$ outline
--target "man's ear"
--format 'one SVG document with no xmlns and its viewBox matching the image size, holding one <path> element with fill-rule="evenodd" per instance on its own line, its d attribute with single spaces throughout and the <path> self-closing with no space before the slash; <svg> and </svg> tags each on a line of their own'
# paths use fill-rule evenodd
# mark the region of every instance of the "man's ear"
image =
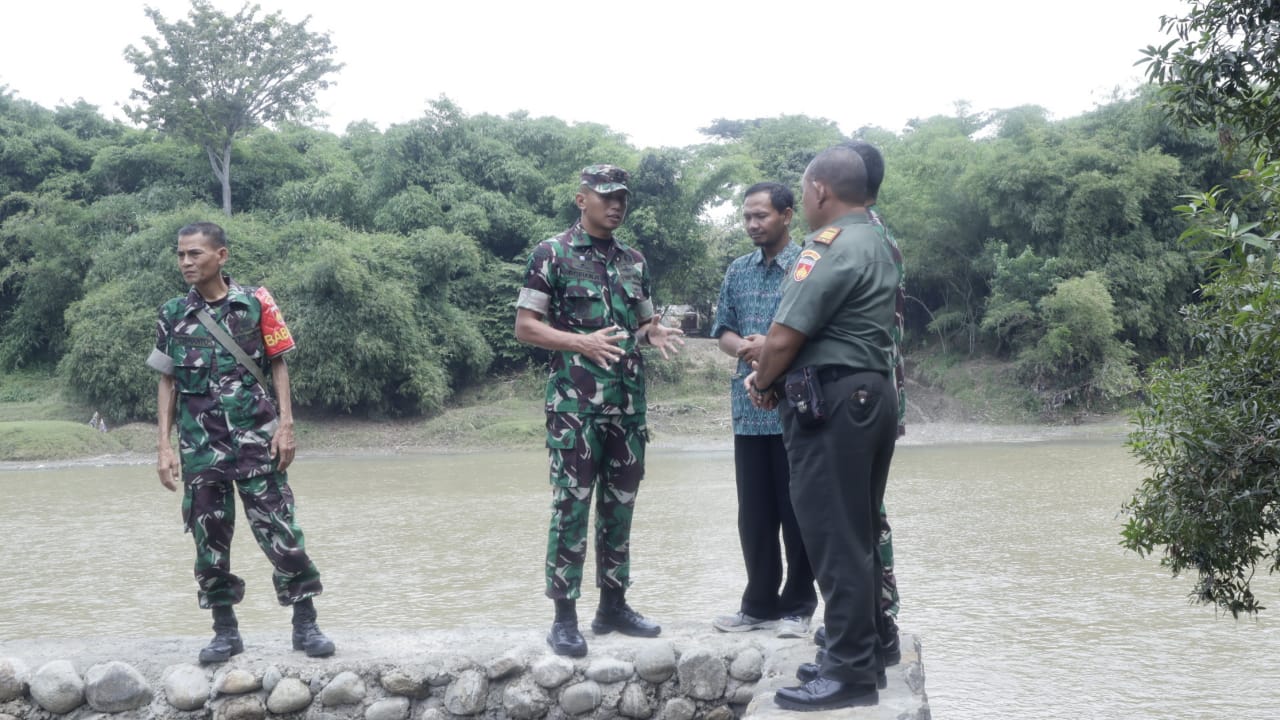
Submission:
<svg viewBox="0 0 1280 720">
<path fill-rule="evenodd" d="M 826 183 L 815 180 L 811 180 L 810 185 L 815 195 L 816 205 L 820 208 L 824 206 L 826 200 L 830 198 L 829 189 Z"/>
<path fill-rule="evenodd" d="M 784 209 L 782 213 L 783 220 L 785 225 L 789 227 L 792 221 L 794 214 L 794 209 L 789 207 Z"/>
<path fill-rule="evenodd" d="M 580 191 L 575 195 L 575 203 L 579 210 L 584 210 L 586 202 L 585 194 Z"/>
</svg>

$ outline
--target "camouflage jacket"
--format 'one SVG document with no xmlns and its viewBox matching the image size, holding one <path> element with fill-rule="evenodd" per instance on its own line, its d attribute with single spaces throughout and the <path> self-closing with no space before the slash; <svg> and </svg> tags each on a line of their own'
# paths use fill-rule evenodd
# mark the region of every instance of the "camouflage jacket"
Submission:
<svg viewBox="0 0 1280 720">
<path fill-rule="evenodd" d="M 626 355 L 607 370 L 577 353 L 562 351 L 553 353 L 544 409 L 551 413 L 599 414 L 644 416 L 646 408 L 643 362 L 634 334 L 654 313 L 648 267 L 641 253 L 614 240 L 602 252 L 578 223 L 560 235 L 542 242 L 532 251 L 517 306 L 540 313 L 554 329 L 577 333 L 593 333 L 614 323 L 630 335 L 619 344 Z"/>
<path fill-rule="evenodd" d="M 905 418 L 907 395 L 905 388 L 905 361 L 901 348 L 903 342 L 906 298 L 904 260 L 898 244 L 885 224 L 878 210 L 873 207 L 868 209 L 872 222 L 883 229 L 885 239 L 888 244 L 899 275 L 899 287 L 896 295 L 895 312 L 895 328 L 892 327 L 894 380 L 898 398 L 898 437 L 906 434 Z"/>
<path fill-rule="evenodd" d="M 230 288 L 225 302 L 208 305 L 194 286 L 186 296 L 172 299 L 159 308 L 155 346 L 147 360 L 148 366 L 175 379 L 179 446 L 184 482 L 199 484 L 247 478 L 271 472 L 275 468 L 269 447 L 277 425 L 277 410 L 269 388 L 263 387 L 201 323 L 195 314 L 207 307 L 218 323 L 259 366 L 265 376 L 270 377 L 270 361 L 295 348 L 295 344 L 275 302 L 265 287 L 245 288 L 224 277 Z"/>
</svg>

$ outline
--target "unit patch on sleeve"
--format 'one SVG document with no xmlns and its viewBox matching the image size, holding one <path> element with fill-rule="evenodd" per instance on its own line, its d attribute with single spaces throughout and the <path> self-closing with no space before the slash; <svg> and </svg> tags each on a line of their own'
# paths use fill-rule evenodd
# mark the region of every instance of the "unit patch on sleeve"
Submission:
<svg viewBox="0 0 1280 720">
<path fill-rule="evenodd" d="M 821 258 L 821 255 L 812 249 L 807 249 L 802 252 L 796 262 L 792 275 L 794 282 L 800 282 L 806 279 L 809 275 L 817 261 Z"/>
<path fill-rule="evenodd" d="M 825 245 L 830 245 L 835 238 L 840 234 L 842 229 L 839 227 L 833 226 L 829 226 L 822 231 L 819 235 L 814 238 L 814 242 Z"/>
</svg>

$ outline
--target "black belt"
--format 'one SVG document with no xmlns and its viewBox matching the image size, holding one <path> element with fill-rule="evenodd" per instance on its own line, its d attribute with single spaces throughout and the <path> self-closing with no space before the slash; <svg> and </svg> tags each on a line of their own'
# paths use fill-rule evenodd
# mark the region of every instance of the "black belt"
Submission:
<svg viewBox="0 0 1280 720">
<path fill-rule="evenodd" d="M 882 372 L 848 366 L 833 365 L 821 366 L 817 371 L 817 378 L 822 383 L 830 383 L 853 374 L 868 372 L 875 372 L 883 377 L 886 374 Z"/>
</svg>

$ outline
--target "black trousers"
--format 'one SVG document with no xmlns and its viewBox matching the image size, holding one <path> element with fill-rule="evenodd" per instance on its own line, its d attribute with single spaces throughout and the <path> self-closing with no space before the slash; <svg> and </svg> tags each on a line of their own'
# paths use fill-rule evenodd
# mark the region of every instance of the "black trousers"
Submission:
<svg viewBox="0 0 1280 720">
<path fill-rule="evenodd" d="M 814 577 L 792 505 L 790 490 L 790 474 L 786 449 L 781 435 L 734 435 L 734 446 L 738 509 L 738 528 L 747 576 L 747 584 L 741 600 L 741 612 L 757 618 L 772 619 L 795 615 L 810 617 L 817 607 Z M 784 583 L 783 553 L 784 547 L 786 560 Z"/>
<path fill-rule="evenodd" d="M 820 674 L 836 681 L 873 684 L 882 665 L 877 627 L 883 620 L 879 607 L 883 572 L 878 550 L 879 514 L 896 440 L 896 394 L 891 382 L 881 373 L 859 372 L 822 384 L 829 418 L 816 428 L 801 428 L 793 410 L 783 403 L 780 412 L 790 464 L 792 500 L 812 566 L 824 599 L 828 651 Z"/>
</svg>

